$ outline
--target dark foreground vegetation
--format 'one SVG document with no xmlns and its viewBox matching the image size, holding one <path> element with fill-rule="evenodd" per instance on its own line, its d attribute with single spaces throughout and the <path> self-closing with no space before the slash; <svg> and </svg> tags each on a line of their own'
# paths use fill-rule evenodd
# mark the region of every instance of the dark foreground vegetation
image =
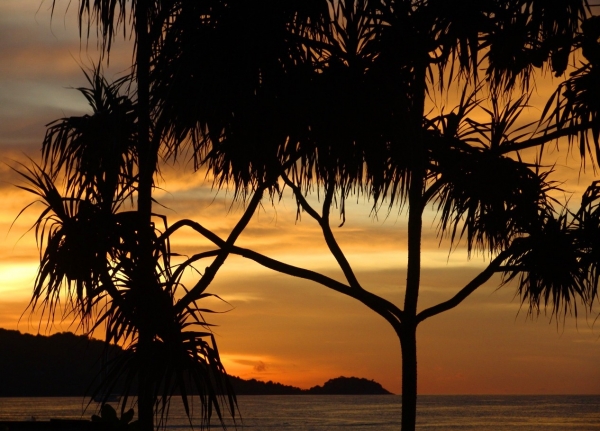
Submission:
<svg viewBox="0 0 600 431">
<path fill-rule="evenodd" d="M 52 396 L 82 396 L 91 394 L 95 383 L 102 378 L 102 361 L 109 361 L 122 351 L 118 346 L 111 346 L 107 352 L 105 342 L 66 332 L 49 336 L 22 334 L 18 331 L 8 330 L 0 328 L 0 397 Z M 265 382 L 254 379 L 246 380 L 231 375 L 229 379 L 236 394 L 241 395 L 359 394 L 391 394 L 378 383 L 367 379 L 352 377 L 341 377 L 327 381 L 323 386 L 316 386 L 306 390 L 270 381 Z"/>
</svg>

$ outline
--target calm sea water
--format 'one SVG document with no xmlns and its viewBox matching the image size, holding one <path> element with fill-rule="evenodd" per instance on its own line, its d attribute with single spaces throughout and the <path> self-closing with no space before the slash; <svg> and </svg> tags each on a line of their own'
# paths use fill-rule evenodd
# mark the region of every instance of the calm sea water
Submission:
<svg viewBox="0 0 600 431">
<path fill-rule="evenodd" d="M 418 408 L 418 431 L 474 430 L 491 431 L 540 431 L 544 430 L 569 431 L 587 431 L 600 430 L 600 396 L 420 396 Z M 261 431 L 287 430 L 292 431 L 339 431 L 343 430 L 360 431 L 388 431 L 400 429 L 401 396 L 305 396 L 240 396 L 238 401 L 243 420 L 238 423 L 238 429 Z M 34 417 L 38 420 L 47 420 L 51 418 L 89 418 L 94 412 L 94 404 L 84 412 L 85 404 L 81 398 L 0 398 L 0 420 L 28 420 Z M 190 428 L 181 406 L 174 403 L 170 413 L 168 427 L 176 431 Z"/>
</svg>

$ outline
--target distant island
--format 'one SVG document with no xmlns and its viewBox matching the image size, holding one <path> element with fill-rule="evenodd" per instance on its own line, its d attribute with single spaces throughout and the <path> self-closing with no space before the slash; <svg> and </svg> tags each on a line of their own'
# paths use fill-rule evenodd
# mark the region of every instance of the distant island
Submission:
<svg viewBox="0 0 600 431">
<path fill-rule="evenodd" d="M 302 389 L 292 386 L 285 385 L 271 381 L 265 382 L 254 379 L 246 380 L 234 376 L 230 376 L 230 380 L 237 395 L 299 395 L 303 394 L 316 395 L 375 395 L 392 394 L 375 381 L 362 378 L 341 376 L 327 381 L 321 386 L 315 386 L 309 389 Z"/>
<path fill-rule="evenodd" d="M 92 392 L 91 384 L 100 373 L 101 359 L 105 353 L 105 345 L 102 341 L 66 332 L 49 336 L 22 334 L 18 331 L 0 328 L 0 397 L 55 396 L 83 396 Z M 237 395 L 300 395 L 304 394 L 315 395 L 377 395 L 390 393 L 375 381 L 356 377 L 340 377 L 329 380 L 321 386 L 315 386 L 307 390 L 271 381 L 265 382 L 254 379 L 247 380 L 234 376 L 228 376 Z M 118 354 L 121 349 L 117 346 L 112 346 L 109 356 Z"/>
</svg>

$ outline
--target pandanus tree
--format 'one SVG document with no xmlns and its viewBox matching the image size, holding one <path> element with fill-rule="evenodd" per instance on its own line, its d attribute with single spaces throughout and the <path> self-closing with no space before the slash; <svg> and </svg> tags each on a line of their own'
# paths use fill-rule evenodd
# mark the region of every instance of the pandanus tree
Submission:
<svg viewBox="0 0 600 431">
<path fill-rule="evenodd" d="M 220 185 L 231 184 L 239 197 L 276 178 L 292 192 L 300 210 L 317 221 L 325 241 L 345 278 L 345 282 L 236 246 L 205 230 L 203 234 L 224 250 L 249 258 L 276 271 L 307 279 L 359 300 L 388 321 L 398 336 L 402 351 L 402 430 L 415 430 L 417 394 L 416 330 L 420 322 L 455 307 L 497 273 L 503 285 L 514 280 L 524 305 L 535 314 L 546 308 L 557 318 L 576 311 L 579 302 L 589 311 L 597 297 L 597 183 L 591 185 L 577 211 L 555 198 L 552 170 L 541 164 L 548 144 L 577 146 L 583 159 L 598 163 L 599 137 L 597 79 L 599 55 L 598 24 L 586 0 L 555 2 L 535 0 L 484 1 L 410 0 L 317 0 L 303 3 L 270 1 L 180 2 L 180 10 L 169 23 L 164 42 L 170 55 L 156 57 L 154 96 L 161 100 L 158 110 L 171 119 L 169 134 L 190 139 L 198 164 L 205 163 Z M 407 279 L 398 286 L 404 289 L 404 304 L 397 305 L 363 288 L 336 239 L 329 219 L 335 203 L 346 217 L 344 201 L 358 193 L 370 198 L 375 212 L 385 205 L 407 211 Z M 419 309 L 423 214 L 431 206 L 438 214 L 438 234 L 454 249 L 462 240 L 468 256 L 479 252 L 489 260 L 485 269 L 447 300 L 426 309 Z M 524 125 L 520 117 L 528 102 L 531 84 L 537 76 L 551 73 L 563 80 L 536 122 Z M 457 107 L 449 112 L 428 109 L 428 96 L 448 97 L 450 90 L 463 94 Z M 572 56 L 586 61 L 565 78 Z M 322 207 L 311 205 L 309 195 L 317 190 Z M 537 157 L 526 163 L 523 152 L 537 150 Z M 480 120 L 482 111 L 490 120 Z"/>
<path fill-rule="evenodd" d="M 45 206 L 35 224 L 40 252 L 40 267 L 30 305 L 33 310 L 42 309 L 52 320 L 60 307 L 86 331 L 105 327 L 105 342 L 124 344 L 127 348 L 126 354 L 114 360 L 97 393 L 106 397 L 116 385 L 126 384 L 121 406 L 126 407 L 128 394 L 137 393 L 140 429 L 153 430 L 155 413 L 163 420 L 173 394 L 180 394 L 187 413 L 191 414 L 191 397 L 200 395 L 201 426 L 209 424 L 214 412 L 222 422 L 224 412 L 235 416 L 235 402 L 208 323 L 204 321 L 198 301 L 208 296 L 206 289 L 229 253 L 226 249 L 209 251 L 175 263 L 170 238 L 181 227 L 197 228 L 191 220 L 181 220 L 172 226 L 152 209 L 154 181 L 160 157 L 175 155 L 184 138 L 167 133 L 172 129 L 169 116 L 159 115 L 156 99 L 150 99 L 152 59 L 161 52 L 165 28 L 181 7 L 178 2 L 81 0 L 79 4 L 79 22 L 82 33 L 97 26 L 103 61 L 108 58 L 118 30 L 122 27 L 126 36 L 131 34 L 135 42 L 133 73 L 113 83 L 106 82 L 99 67 L 87 76 L 91 87 L 79 89 L 92 108 L 91 115 L 59 119 L 49 125 L 42 147 L 42 162 L 29 167 L 23 165 L 18 171 L 26 181 L 22 188 L 36 195 Z M 228 243 L 234 242 L 259 204 L 267 185 L 259 184 L 249 201 L 247 210 L 231 233 Z M 195 284 L 187 289 L 181 281 L 183 274 L 198 261 L 207 258 L 215 259 Z"/>
<path fill-rule="evenodd" d="M 172 395 L 180 394 L 187 413 L 191 417 L 191 403 L 196 395 L 200 396 L 200 426 L 209 425 L 213 411 L 222 422 L 225 412 L 235 416 L 235 397 L 229 384 L 209 324 L 204 320 L 198 300 L 210 295 L 204 291 L 182 307 L 177 307 L 177 299 L 186 289 L 180 278 L 194 261 L 174 262 L 170 242 L 171 231 L 164 216 L 153 215 L 162 225 L 150 224 L 150 274 L 144 274 L 140 255 L 145 252 L 138 211 L 130 205 L 139 189 L 139 163 L 136 103 L 126 94 L 120 94 L 129 78 L 109 84 L 96 71 L 90 78 L 90 88 L 80 88 L 93 109 L 93 114 L 62 119 L 50 124 L 42 148 L 42 163 L 30 167 L 22 166 L 19 172 L 27 181 L 22 188 L 38 196 L 45 207 L 34 225 L 40 248 L 40 266 L 30 305 L 34 311 L 40 308 L 53 320 L 59 307 L 85 331 L 105 329 L 105 342 L 123 345 L 126 349 L 124 354 L 110 361 L 91 397 L 105 399 L 116 390 L 122 391 L 122 409 L 126 408 L 130 395 L 137 395 L 141 424 L 146 420 L 152 430 L 155 413 L 163 424 Z M 148 417 L 144 417 L 143 401 L 149 402 Z M 142 345 L 144 330 L 148 335 L 147 345 Z M 205 257 L 215 256 L 217 251 L 205 253 Z"/>
</svg>

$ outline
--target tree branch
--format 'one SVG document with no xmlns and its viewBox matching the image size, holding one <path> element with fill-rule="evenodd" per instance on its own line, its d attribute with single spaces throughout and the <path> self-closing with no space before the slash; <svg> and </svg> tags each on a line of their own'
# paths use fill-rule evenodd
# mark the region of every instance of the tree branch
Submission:
<svg viewBox="0 0 600 431">
<path fill-rule="evenodd" d="M 287 185 L 291 188 L 293 192 L 295 197 L 302 208 L 314 219 L 320 224 L 321 220 L 321 216 L 317 213 L 307 201 L 301 192 L 300 187 L 293 183 L 286 174 L 282 170 L 281 177 Z"/>
<path fill-rule="evenodd" d="M 392 303 L 364 289 L 354 289 L 349 286 L 317 272 L 287 264 L 271 258 L 251 250 L 233 246 L 230 253 L 235 254 L 254 261 L 263 266 L 281 273 L 308 280 L 318 283 L 335 291 L 356 299 L 383 317 L 396 329 L 398 329 L 402 319 L 403 313 L 399 308 Z"/>
<path fill-rule="evenodd" d="M 256 191 L 249 203 L 243 215 L 231 232 L 226 242 L 224 242 L 217 236 L 211 232 L 197 225 L 206 237 L 212 240 L 217 240 L 216 244 L 221 248 L 220 252 L 205 272 L 201 278 L 177 303 L 175 307 L 176 313 L 180 313 L 195 300 L 199 299 L 204 291 L 212 281 L 230 253 L 232 246 L 248 224 L 261 201 L 265 190 L 267 187 L 264 183 Z"/>
<path fill-rule="evenodd" d="M 581 124 L 557 130 L 553 132 L 521 142 L 505 143 L 498 148 L 498 152 L 501 154 L 506 154 L 512 152 L 543 145 L 549 142 L 563 137 L 576 135 L 590 128 L 590 124 Z"/>
<path fill-rule="evenodd" d="M 194 263 L 204 258 L 218 256 L 221 250 L 212 250 L 205 252 L 196 254 L 186 260 L 185 262 L 181 263 L 173 273 L 172 277 L 173 283 L 177 281 L 184 270 Z"/>
<path fill-rule="evenodd" d="M 300 188 L 295 184 L 283 173 L 282 177 L 285 182 L 292 190 L 302 208 L 318 222 L 321 228 L 326 243 L 330 251 L 336 260 L 351 288 L 359 290 L 364 290 L 360 284 L 353 271 L 350 264 L 344 254 L 336 240 L 331 228 L 329 221 L 329 212 L 333 197 L 334 188 L 331 183 L 327 189 L 323 205 L 323 215 L 321 216 L 311 207 L 302 194 Z"/>
<path fill-rule="evenodd" d="M 490 263 L 487 268 L 474 278 L 453 297 L 446 301 L 426 309 L 417 314 L 417 324 L 426 319 L 451 309 L 458 305 L 479 287 L 490 279 L 493 274 L 496 273 L 501 263 L 510 255 L 510 248 L 502 252 L 494 259 Z"/>
<path fill-rule="evenodd" d="M 183 227 L 189 227 L 199 233 L 206 238 L 212 242 L 220 247 L 224 247 L 225 241 L 215 234 L 198 223 L 194 221 L 188 219 L 184 219 L 178 221 L 172 225 L 162 233 L 160 237 L 157 238 L 156 242 L 159 243 L 166 240 L 168 238 L 176 231 Z"/>
</svg>

